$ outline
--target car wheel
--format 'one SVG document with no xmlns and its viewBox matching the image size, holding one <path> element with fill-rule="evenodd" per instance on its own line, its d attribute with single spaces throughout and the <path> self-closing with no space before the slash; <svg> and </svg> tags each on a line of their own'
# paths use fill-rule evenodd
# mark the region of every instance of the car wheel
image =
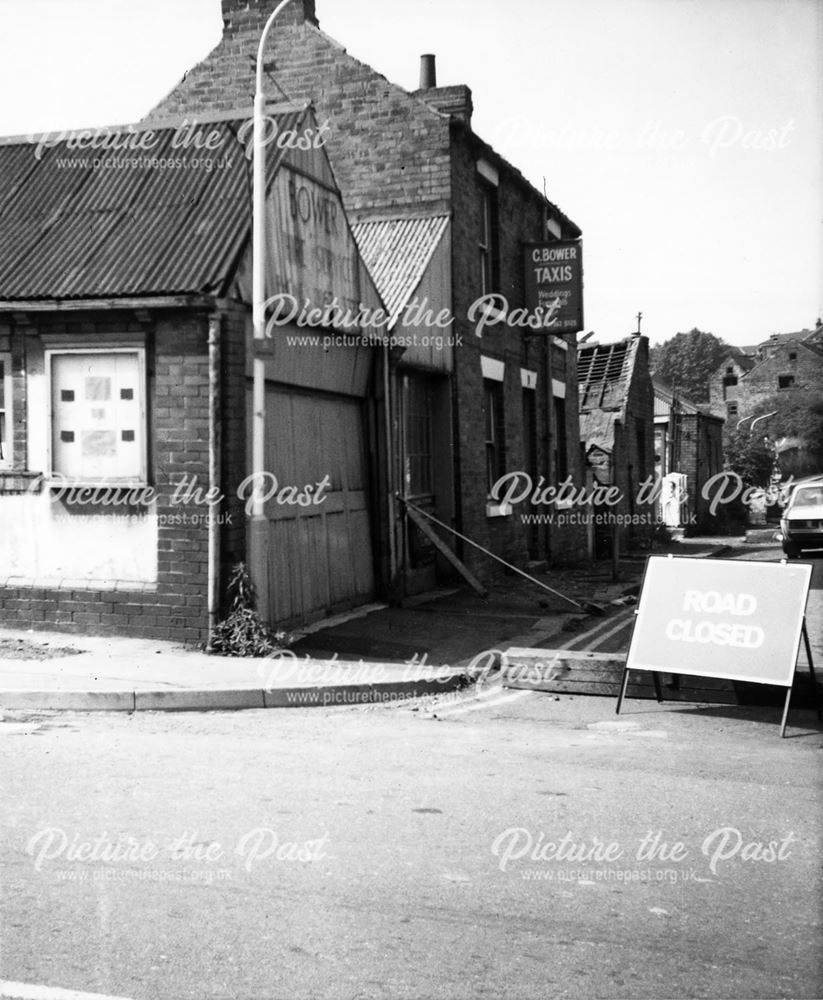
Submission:
<svg viewBox="0 0 823 1000">
<path fill-rule="evenodd" d="M 782 547 L 785 555 L 789 560 L 800 558 L 801 551 L 796 543 L 784 542 Z"/>
</svg>

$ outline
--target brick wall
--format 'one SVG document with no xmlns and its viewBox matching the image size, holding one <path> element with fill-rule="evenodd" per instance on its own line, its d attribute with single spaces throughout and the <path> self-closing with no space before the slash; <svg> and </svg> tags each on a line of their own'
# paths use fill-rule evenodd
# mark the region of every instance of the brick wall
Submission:
<svg viewBox="0 0 823 1000">
<path fill-rule="evenodd" d="M 465 347 L 457 351 L 455 380 L 455 477 L 464 533 L 518 564 L 526 558 L 526 533 L 518 518 L 488 520 L 484 503 L 487 493 L 480 351 L 505 361 L 506 468 L 524 469 L 520 366 L 538 368 L 541 384 L 546 377 L 541 345 L 526 343 L 520 331 L 488 331 L 481 344 L 467 318 L 468 308 L 478 295 L 477 248 L 480 229 L 476 161 L 483 148 L 467 130 L 425 103 L 425 91 L 411 96 L 317 29 L 313 2 L 291 3 L 273 29 L 267 52 L 267 97 L 314 102 L 318 123 L 329 120 L 327 151 L 348 213 L 353 221 L 376 217 L 448 212 L 452 215 L 453 314 Z M 225 35 L 217 47 L 151 112 L 154 117 L 250 107 L 254 89 L 254 63 L 261 30 L 276 0 L 252 3 L 224 0 Z M 504 167 L 501 171 L 500 205 L 501 289 L 513 305 L 523 305 L 522 242 L 543 239 L 543 199 Z M 582 486 L 579 455 L 574 344 L 569 345 L 566 434 L 570 468 Z M 578 556 L 584 541 L 582 531 L 553 532 L 541 527 L 540 549 L 562 562 Z M 549 479 L 552 423 L 544 414 L 545 389 L 538 389 L 538 463 Z M 470 95 L 464 86 L 432 90 L 432 102 L 468 103 Z M 466 551 L 466 558 L 478 568 L 489 566 L 489 560 Z"/>
<path fill-rule="evenodd" d="M 269 100 L 313 101 L 319 123 L 329 120 L 327 149 L 347 210 L 354 221 L 377 214 L 412 215 L 445 208 L 450 194 L 448 118 L 430 108 L 346 52 L 344 48 L 302 18 L 310 12 L 295 1 L 286 8 L 271 32 L 267 52 L 266 95 Z M 221 42 L 204 61 L 192 68 L 172 92 L 152 111 L 151 118 L 251 107 L 254 95 L 254 64 L 263 24 L 276 5 L 274 0 L 251 4 L 224 2 L 227 29 Z"/>
<path fill-rule="evenodd" d="M 737 412 L 731 416 L 731 421 L 737 421 L 752 413 L 758 405 L 768 398 L 784 391 L 779 382 L 780 376 L 791 376 L 794 380 L 793 387 L 823 393 L 823 352 L 803 342 L 788 340 L 770 347 L 764 358 L 749 370 L 745 370 L 732 359 L 728 359 L 713 375 L 710 384 L 710 404 L 712 412 L 721 416 L 727 416 L 729 402 L 737 402 Z M 723 388 L 723 381 L 729 367 L 738 378 L 738 386 Z"/>
<path fill-rule="evenodd" d="M 696 516 L 696 524 L 687 525 L 687 532 L 697 533 L 718 528 L 718 519 L 709 514 L 709 500 L 702 495 L 703 486 L 713 476 L 722 471 L 723 466 L 722 447 L 723 422 L 702 414 L 680 414 L 678 418 L 680 433 L 678 448 L 678 470 L 687 475 L 688 513 Z"/>
<path fill-rule="evenodd" d="M 246 309 L 229 306 L 222 323 L 223 359 L 222 363 L 224 472 L 222 487 L 226 500 L 219 506 L 208 506 L 192 492 L 188 501 L 175 500 L 175 490 L 184 478 L 204 499 L 209 483 L 209 451 L 208 314 L 177 311 L 162 314 L 149 323 L 138 322 L 121 314 L 94 314 L 87 317 L 38 319 L 37 331 L 65 337 L 69 348 L 77 335 L 131 333 L 146 337 L 149 462 L 149 479 L 157 493 L 157 583 L 134 584 L 101 580 L 99 586 L 42 586 L 37 583 L 0 587 L 0 620 L 4 627 L 49 628 L 84 634 L 121 634 L 202 644 L 208 637 L 208 516 L 222 517 L 222 551 L 225 567 L 245 555 L 245 524 L 242 505 L 235 492 L 245 467 L 245 385 Z"/>
<path fill-rule="evenodd" d="M 790 341 L 782 344 L 774 350 L 773 354 L 752 369 L 741 383 L 741 417 L 744 412 L 751 413 L 758 404 L 767 398 L 778 394 L 782 391 L 779 380 L 782 375 L 794 379 L 793 388 L 811 390 L 823 393 L 823 354 L 801 343 Z"/>
<path fill-rule="evenodd" d="M 632 516 L 639 515 L 645 519 L 640 523 L 629 525 L 620 531 L 621 545 L 643 543 L 650 535 L 654 528 L 645 518 L 654 518 L 654 507 L 648 504 L 638 504 L 638 491 L 642 483 L 654 476 L 654 394 L 648 363 L 648 341 L 646 337 L 639 337 L 637 345 L 637 352 L 628 391 L 624 422 L 619 437 L 619 447 L 615 451 L 615 480 L 624 499 L 617 509 L 622 513 Z"/>
<path fill-rule="evenodd" d="M 739 403 L 740 387 L 741 380 L 745 377 L 748 368 L 742 366 L 734 357 L 730 356 L 724 361 L 712 375 L 709 382 L 709 405 L 712 413 L 725 419 L 728 413 L 728 403 Z M 738 378 L 738 384 L 734 386 L 724 386 L 724 380 L 729 376 Z"/>
<path fill-rule="evenodd" d="M 481 354 L 504 362 L 505 471 L 527 471 L 522 413 L 521 367 L 537 372 L 537 466 L 548 482 L 554 481 L 552 462 L 554 418 L 546 406 L 546 352 L 548 344 L 545 336 L 526 339 L 520 329 L 503 324 L 484 329 L 480 338 L 469 318 L 470 307 L 480 295 L 479 241 L 481 230 L 481 205 L 477 161 L 484 152 L 461 125 L 455 124 L 452 147 L 453 243 L 452 293 L 456 332 L 462 336 L 463 345 L 456 355 L 457 434 L 460 468 L 460 499 L 463 533 L 509 561 L 520 565 L 528 558 L 527 527 L 521 523 L 521 513 L 551 513 L 551 507 L 533 507 L 524 500 L 508 518 L 489 518 L 486 514 L 487 483 Z M 506 297 L 511 308 L 524 307 L 523 243 L 539 241 L 543 236 L 543 201 L 529 189 L 501 170 L 498 190 L 499 290 Z M 567 387 L 566 441 L 569 464 L 577 484 L 582 484 L 580 472 L 575 345 L 572 337 L 563 371 Z M 580 551 L 584 536 L 580 529 L 550 529 L 539 527 L 539 551 L 557 562 L 571 561 Z M 488 558 L 466 549 L 462 555 L 477 573 L 488 576 L 500 571 Z"/>
</svg>

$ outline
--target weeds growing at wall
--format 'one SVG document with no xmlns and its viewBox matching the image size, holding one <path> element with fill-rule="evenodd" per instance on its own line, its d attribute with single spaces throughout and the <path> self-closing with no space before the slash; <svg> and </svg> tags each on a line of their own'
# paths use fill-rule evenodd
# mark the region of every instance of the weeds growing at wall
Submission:
<svg viewBox="0 0 823 1000">
<path fill-rule="evenodd" d="M 256 597 L 254 587 L 245 564 L 239 563 L 233 567 L 227 590 L 231 609 L 227 617 L 214 627 L 211 635 L 210 652 L 217 655 L 241 657 L 264 657 L 287 647 L 290 637 L 287 633 L 270 629 L 261 619 L 256 609 Z"/>
</svg>

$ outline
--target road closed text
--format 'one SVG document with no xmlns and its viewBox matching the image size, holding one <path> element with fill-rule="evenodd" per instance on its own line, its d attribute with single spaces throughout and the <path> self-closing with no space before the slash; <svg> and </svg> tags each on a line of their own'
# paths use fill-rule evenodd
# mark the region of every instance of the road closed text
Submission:
<svg viewBox="0 0 823 1000">
<path fill-rule="evenodd" d="M 751 616 L 756 613 L 757 601 L 754 595 L 745 593 L 721 593 L 717 591 L 687 590 L 684 595 L 682 610 L 690 615 L 669 620 L 665 627 L 666 638 L 674 641 L 752 649 L 757 649 L 763 645 L 765 638 L 764 630 L 760 626 L 751 623 Z"/>
</svg>

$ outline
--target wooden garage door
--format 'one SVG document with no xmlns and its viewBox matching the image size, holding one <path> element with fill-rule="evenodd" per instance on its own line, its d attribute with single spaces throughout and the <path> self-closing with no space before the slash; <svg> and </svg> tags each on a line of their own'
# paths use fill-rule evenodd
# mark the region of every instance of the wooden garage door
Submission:
<svg viewBox="0 0 823 1000">
<path fill-rule="evenodd" d="M 291 389 L 279 385 L 267 388 L 266 414 L 267 468 L 276 474 L 279 486 L 315 486 L 328 476 L 331 484 L 323 490 L 323 503 L 302 506 L 270 500 L 265 507 L 269 523 L 269 587 L 272 622 L 299 624 L 368 600 L 373 596 L 374 588 L 363 405 L 360 399 Z"/>
</svg>

